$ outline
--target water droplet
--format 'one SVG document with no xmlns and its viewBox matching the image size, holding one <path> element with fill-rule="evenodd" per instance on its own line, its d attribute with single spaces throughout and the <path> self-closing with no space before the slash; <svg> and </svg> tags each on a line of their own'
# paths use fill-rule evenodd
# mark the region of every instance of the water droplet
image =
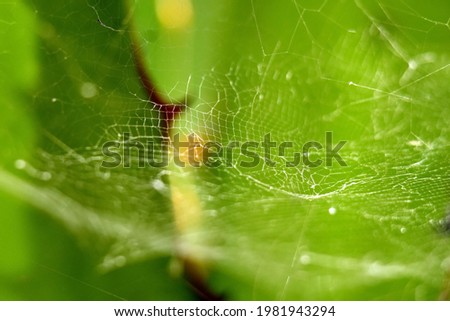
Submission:
<svg viewBox="0 0 450 321">
<path fill-rule="evenodd" d="M 291 80 L 293 75 L 292 71 L 288 71 L 286 74 L 286 79 L 287 81 Z"/>
<path fill-rule="evenodd" d="M 404 234 L 408 231 L 407 230 L 405 227 L 402 227 L 400 230 L 401 233 Z"/>
<path fill-rule="evenodd" d="M 166 184 L 165 186 L 164 182 L 159 179 L 154 179 L 156 180 L 153 180 L 152 184 L 153 188 L 154 188 L 159 191 L 162 191 L 166 189 Z"/>
<path fill-rule="evenodd" d="M 332 207 L 331 206 L 328 210 L 329 214 L 331 215 L 335 215 L 336 213 L 336 208 Z"/>
<path fill-rule="evenodd" d="M 422 146 L 422 142 L 418 140 L 412 140 L 407 143 L 407 144 L 414 147 L 418 147 Z"/>
<path fill-rule="evenodd" d="M 27 164 L 24 160 L 20 159 L 19 159 L 15 161 L 15 167 L 20 170 L 21 170 L 25 168 Z"/>
<path fill-rule="evenodd" d="M 57 102 L 57 98 L 52 98 L 51 101 L 53 103 Z"/>
<path fill-rule="evenodd" d="M 410 60 L 408 63 L 408 67 L 413 70 L 415 70 L 418 66 L 417 62 L 414 60 Z"/>
<path fill-rule="evenodd" d="M 305 254 L 301 256 L 299 261 L 300 261 L 301 264 L 306 265 L 310 264 L 311 260 L 310 256 Z"/>
<path fill-rule="evenodd" d="M 48 172 L 42 172 L 40 176 L 40 179 L 44 180 L 42 181 L 47 181 L 51 180 L 52 176 L 52 174 Z"/>
<path fill-rule="evenodd" d="M 258 75 L 261 75 L 259 76 L 263 75 L 263 66 L 260 62 L 260 65 L 259 63 L 257 67 L 258 71 Z"/>
</svg>

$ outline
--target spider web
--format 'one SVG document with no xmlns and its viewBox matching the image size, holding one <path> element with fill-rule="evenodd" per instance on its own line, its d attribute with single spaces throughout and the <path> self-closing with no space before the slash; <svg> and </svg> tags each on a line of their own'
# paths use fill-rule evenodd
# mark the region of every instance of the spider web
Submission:
<svg viewBox="0 0 450 321">
<path fill-rule="evenodd" d="M 246 3 L 232 2 L 211 8 L 199 1 L 192 3 L 192 22 L 173 30 L 164 27 L 163 1 L 147 4 L 137 0 L 122 7 L 98 1 L 59 5 L 32 2 L 39 25 L 41 59 L 46 67 L 39 89 L 33 96 L 32 108 L 42 126 L 38 150 L 30 159 L 16 159 L 15 167 L 26 174 L 21 179 L 5 172 L 2 184 L 34 205 L 52 215 L 87 244 L 94 242 L 102 259 L 98 264 L 105 272 L 135 261 L 177 252 L 207 264 L 212 272 L 208 281 L 213 289 L 239 299 L 427 299 L 439 297 L 450 268 L 448 241 L 440 231 L 446 222 L 449 187 L 449 56 L 449 6 L 444 0 L 421 5 L 415 1 L 342 1 L 288 1 L 270 4 L 255 0 Z M 131 168 L 104 169 L 103 143 L 110 141 L 121 142 L 127 132 L 131 143 L 164 140 L 158 103 L 147 97 L 135 72 L 130 39 L 136 39 L 150 73 L 167 105 L 186 104 L 186 109 L 173 124 L 172 133 L 186 137 L 193 132 L 203 142 L 262 141 L 268 132 L 275 142 L 293 142 L 294 148 L 285 156 L 273 154 L 274 168 L 261 161 L 255 168 L 243 168 L 238 162 L 247 158 L 237 154 L 231 167 L 169 168 L 137 167 L 138 155 L 133 154 Z M 348 166 L 283 166 L 306 141 L 324 142 L 325 132 L 332 132 L 334 142 L 348 141 L 340 153 Z M 312 158 L 324 158 L 324 150 L 310 152 Z M 179 227 L 181 221 L 192 221 L 188 227 Z M 264 159 L 263 150 L 256 151 Z"/>
</svg>

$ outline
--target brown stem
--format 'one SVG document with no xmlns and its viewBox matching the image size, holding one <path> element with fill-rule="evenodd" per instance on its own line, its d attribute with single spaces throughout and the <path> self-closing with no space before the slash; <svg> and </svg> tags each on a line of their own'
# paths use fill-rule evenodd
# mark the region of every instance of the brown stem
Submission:
<svg viewBox="0 0 450 321">
<path fill-rule="evenodd" d="M 160 126 L 161 133 L 164 138 L 170 138 L 170 131 L 173 125 L 174 119 L 185 110 L 186 106 L 181 104 L 174 104 L 167 101 L 160 95 L 156 89 L 156 85 L 151 78 L 147 70 L 144 58 L 142 52 L 138 46 L 138 40 L 133 38 L 132 43 L 133 56 L 136 69 L 142 85 L 149 99 L 154 105 L 159 112 L 162 122 Z M 198 267 L 195 263 L 188 259 L 183 259 L 185 278 L 200 300 L 221 300 L 224 298 L 212 292 L 208 287 L 202 275 L 198 270 Z"/>
<path fill-rule="evenodd" d="M 141 51 L 137 44 L 138 43 L 136 39 L 132 39 L 132 47 L 135 66 L 142 85 L 145 90 L 149 100 L 153 103 L 155 107 L 159 112 L 162 123 L 160 127 L 163 138 L 169 138 L 170 130 L 176 117 L 184 111 L 186 106 L 181 104 L 174 104 L 165 100 L 158 92 L 155 85 L 147 71 L 145 61 Z"/>
</svg>

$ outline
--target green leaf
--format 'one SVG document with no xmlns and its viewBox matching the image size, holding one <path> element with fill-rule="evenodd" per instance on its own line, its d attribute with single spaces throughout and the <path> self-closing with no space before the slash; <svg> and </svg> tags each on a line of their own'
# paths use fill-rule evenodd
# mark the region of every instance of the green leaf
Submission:
<svg viewBox="0 0 450 321">
<path fill-rule="evenodd" d="M 192 298 L 183 280 L 170 278 L 168 259 L 174 248 L 172 221 L 163 172 L 155 169 L 122 168 L 112 171 L 100 165 L 109 159 L 102 154 L 103 143 L 118 140 L 127 131 L 133 139 L 139 129 L 147 136 L 160 135 L 156 110 L 152 111 L 142 92 L 133 61 L 126 7 L 120 4 L 79 2 L 63 3 L 55 1 L 31 1 L 26 4 L 15 2 L 3 4 L 1 25 L 2 63 L 2 107 L 1 117 L 4 148 L 1 152 L 0 187 L 11 198 L 1 206 L 2 240 L 6 245 L 1 257 L 2 262 L 0 292 L 1 298 L 36 299 L 187 299 Z M 26 212 L 47 213 L 52 220 L 34 221 Z M 53 220 L 60 223 L 56 229 Z M 112 272 L 121 267 L 122 272 Z M 30 237 L 36 233 L 39 238 Z"/>
<path fill-rule="evenodd" d="M 0 21 L 1 119 L 4 147 L 0 153 L 0 170 L 2 241 L 8 245 L 0 261 L 0 295 L 8 299 L 192 299 L 183 280 L 170 278 L 169 265 L 175 271 L 181 265 L 169 257 L 180 258 L 191 281 L 229 299 L 349 300 L 362 299 L 425 300 L 447 298 L 450 264 L 448 230 L 449 183 L 449 42 L 448 4 L 445 0 L 392 2 L 384 1 L 228 1 L 213 4 L 206 1 L 172 0 L 111 2 L 105 1 L 67 2 L 32 0 L 2 4 Z M 201 144 L 193 151 L 204 157 L 206 142 L 220 144 L 257 142 L 258 165 L 249 167 L 241 162 L 253 160 L 235 149 L 229 166 L 227 152 L 216 158 L 222 166 L 179 167 L 172 162 L 165 169 L 139 164 L 150 156 L 141 154 L 140 144 L 155 143 L 157 157 L 167 152 L 159 143 L 166 139 L 164 108 L 174 108 L 174 104 L 187 106 L 172 126 L 170 140 L 191 135 Z M 293 167 L 285 166 L 297 153 L 304 160 L 303 145 L 314 141 L 308 155 L 311 161 L 323 160 L 319 167 L 301 162 Z M 344 162 L 326 162 L 327 143 L 333 149 L 341 140 L 346 142 L 338 152 Z M 261 143 L 268 134 L 277 147 L 272 148 L 271 167 Z M 293 142 L 283 157 L 277 148 L 283 142 Z M 151 85 L 144 91 L 142 71 L 146 69 Z M 118 156 L 119 166 L 106 166 Z M 126 166 L 126 151 L 130 150 L 130 166 Z M 53 284 L 46 292 L 41 284 Z"/>
</svg>

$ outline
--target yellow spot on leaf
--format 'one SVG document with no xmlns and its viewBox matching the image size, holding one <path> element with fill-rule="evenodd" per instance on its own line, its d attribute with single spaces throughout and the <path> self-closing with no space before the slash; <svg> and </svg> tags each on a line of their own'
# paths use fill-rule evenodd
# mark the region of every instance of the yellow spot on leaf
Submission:
<svg viewBox="0 0 450 321">
<path fill-rule="evenodd" d="M 178 231 L 182 233 L 185 232 L 189 232 L 198 227 L 200 219 L 201 213 L 201 205 L 195 190 L 190 186 L 183 186 L 183 187 L 172 184 L 172 189 L 171 193 L 172 197 L 172 202 L 175 218 L 175 223 Z"/>
</svg>

